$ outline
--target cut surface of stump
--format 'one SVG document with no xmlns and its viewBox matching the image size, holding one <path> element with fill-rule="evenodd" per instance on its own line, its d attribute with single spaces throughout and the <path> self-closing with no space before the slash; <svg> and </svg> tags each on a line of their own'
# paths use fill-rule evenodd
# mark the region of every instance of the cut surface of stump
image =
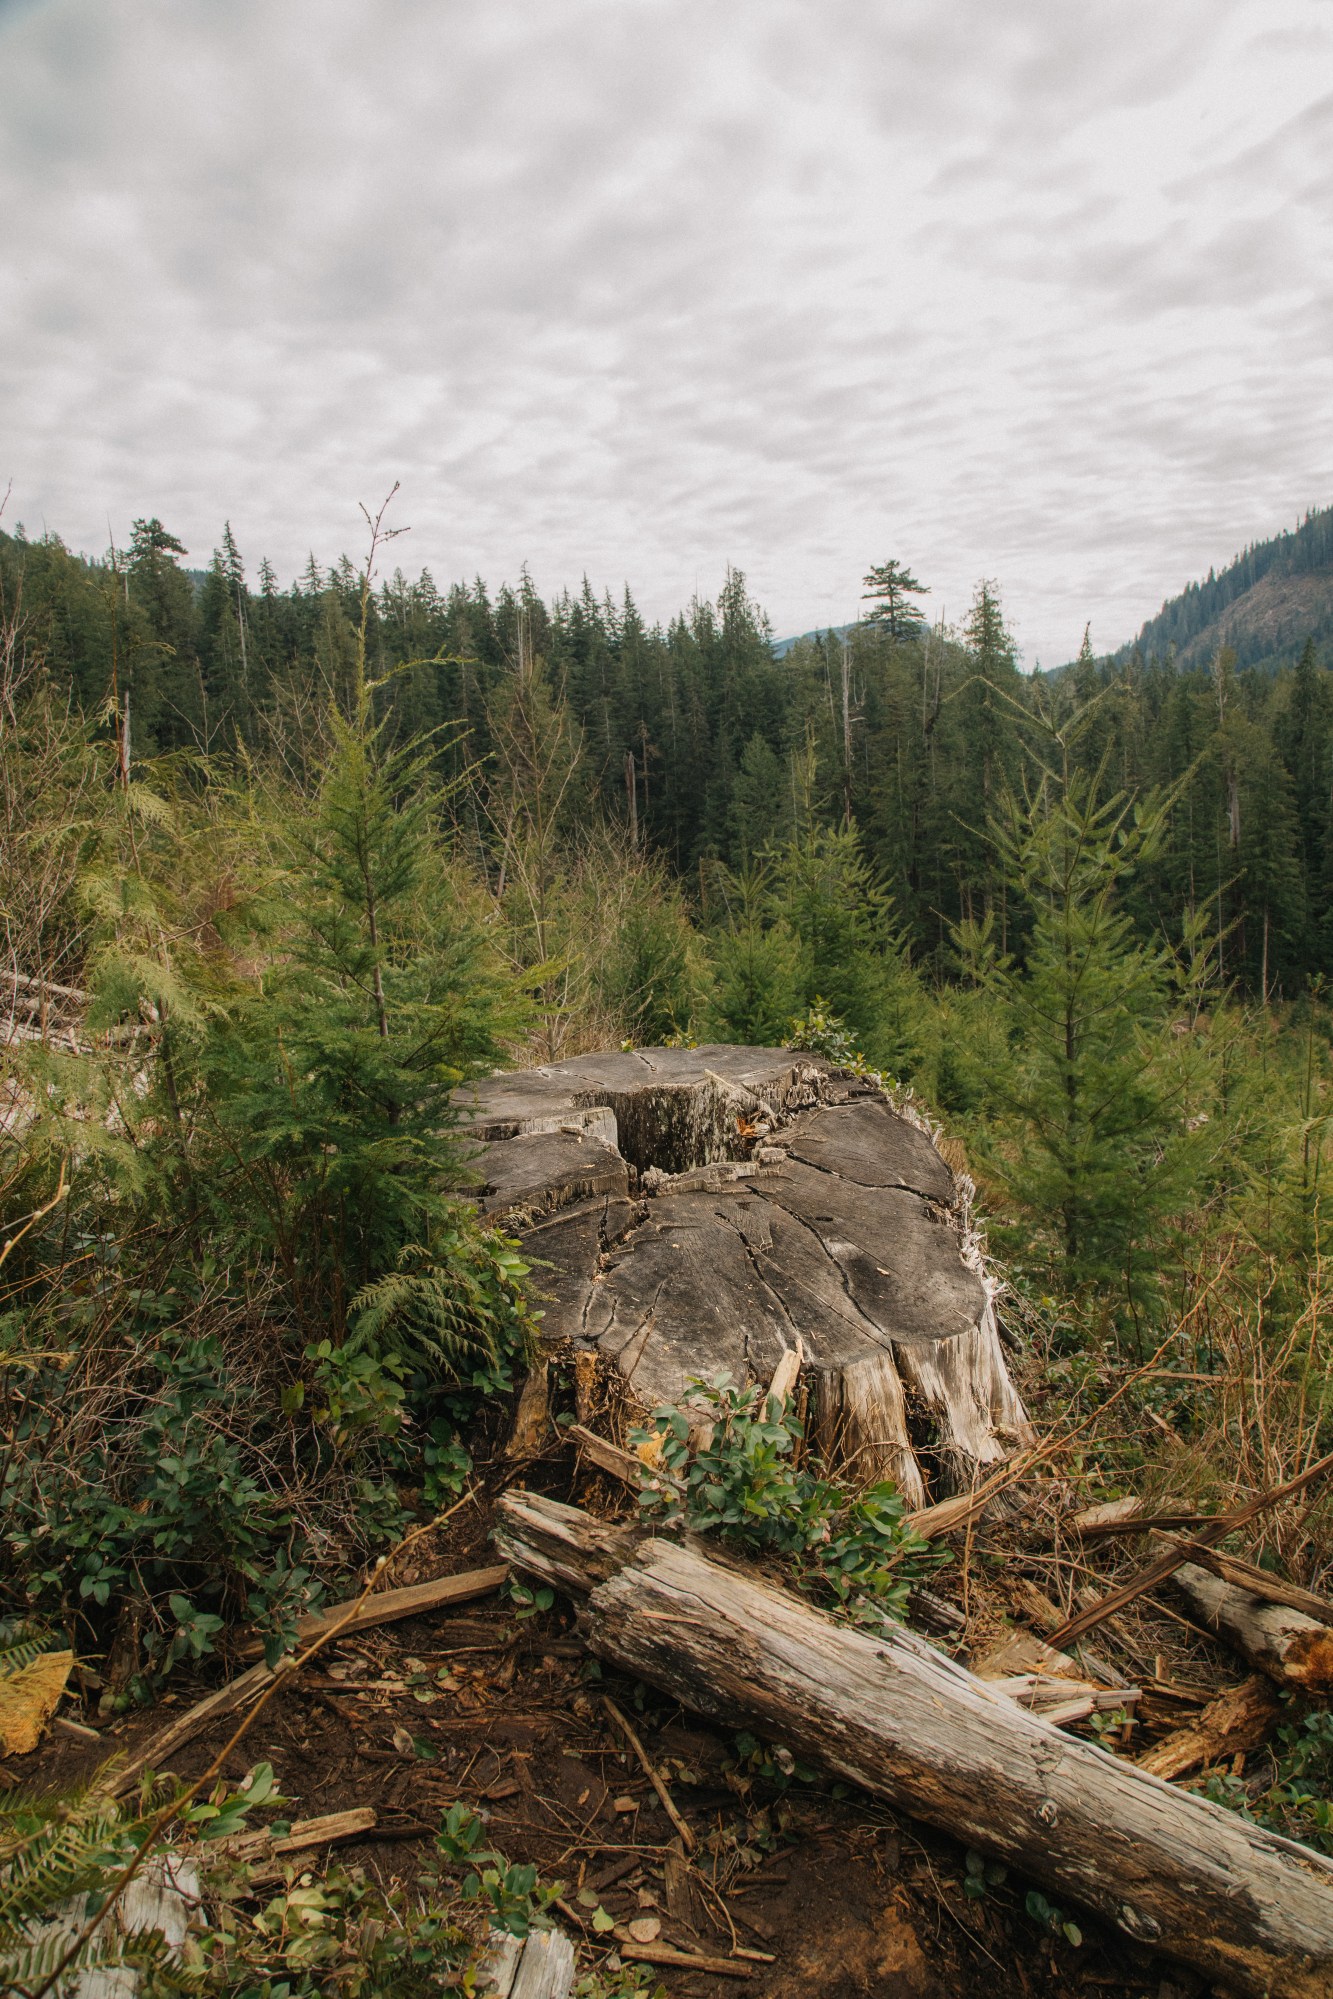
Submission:
<svg viewBox="0 0 1333 1999">
<path fill-rule="evenodd" d="M 926 1473 L 943 1491 L 966 1487 L 1031 1434 L 1003 1359 L 990 1294 L 964 1229 L 960 1189 L 924 1127 L 897 1112 L 876 1086 L 789 1050 L 715 1046 L 608 1053 L 491 1078 L 459 1094 L 463 1130 L 478 1148 L 469 1171 L 480 1209 L 516 1230 L 534 1263 L 533 1286 L 548 1346 L 593 1350 L 616 1370 L 633 1405 L 690 1407 L 693 1381 L 727 1373 L 737 1385 L 769 1381 L 783 1356 L 801 1344 L 808 1428 L 825 1454 L 858 1476 L 893 1478 L 910 1504 L 923 1502 Z"/>
</svg>

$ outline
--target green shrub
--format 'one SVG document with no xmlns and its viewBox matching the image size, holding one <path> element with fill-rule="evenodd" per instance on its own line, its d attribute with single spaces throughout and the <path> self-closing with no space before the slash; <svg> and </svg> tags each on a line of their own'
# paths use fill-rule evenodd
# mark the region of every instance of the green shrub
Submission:
<svg viewBox="0 0 1333 1999">
<path fill-rule="evenodd" d="M 787 1559 L 797 1586 L 850 1621 L 877 1630 L 903 1617 L 911 1587 L 942 1558 L 910 1525 L 898 1489 L 885 1480 L 854 1492 L 791 1460 L 803 1432 L 788 1403 L 781 1406 L 758 1386 L 738 1390 L 725 1375 L 693 1383 L 712 1431 L 706 1443 L 690 1448 L 690 1418 L 674 1407 L 655 1410 L 651 1426 L 631 1433 L 636 1445 L 653 1447 L 661 1472 L 645 1468 L 639 1502 L 645 1519 L 717 1536 L 752 1552 L 773 1552 Z"/>
</svg>

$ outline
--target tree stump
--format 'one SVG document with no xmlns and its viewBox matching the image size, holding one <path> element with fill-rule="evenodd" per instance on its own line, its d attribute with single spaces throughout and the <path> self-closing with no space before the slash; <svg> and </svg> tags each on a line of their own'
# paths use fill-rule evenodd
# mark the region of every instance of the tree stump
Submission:
<svg viewBox="0 0 1333 1999">
<path fill-rule="evenodd" d="M 923 1126 L 897 1111 L 879 1089 L 816 1058 L 779 1049 L 712 1047 L 600 1054 L 489 1079 L 460 1094 L 461 1128 L 477 1144 L 469 1175 L 479 1208 L 516 1231 L 534 1264 L 533 1284 L 548 1348 L 593 1351 L 615 1370 L 631 1405 L 691 1407 L 691 1382 L 726 1373 L 739 1385 L 769 1381 L 785 1352 L 803 1349 L 800 1389 L 811 1435 L 826 1456 L 859 1477 L 892 1477 L 909 1504 L 968 1486 L 1032 1434 L 1005 1364 L 979 1253 L 966 1230 L 966 1197 Z"/>
</svg>

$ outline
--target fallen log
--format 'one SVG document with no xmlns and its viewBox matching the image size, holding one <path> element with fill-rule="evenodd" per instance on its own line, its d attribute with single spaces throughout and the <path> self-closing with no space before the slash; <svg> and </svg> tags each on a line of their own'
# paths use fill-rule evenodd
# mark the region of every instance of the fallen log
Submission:
<svg viewBox="0 0 1333 1999">
<path fill-rule="evenodd" d="M 1285 1578 L 1242 1559 L 1197 1541 L 1171 1536 L 1172 1543 L 1188 1560 L 1222 1580 L 1265 1601 L 1294 1609 L 1327 1626 L 1333 1626 L 1333 1602 L 1290 1582 Z"/>
<path fill-rule="evenodd" d="M 1333 1629 L 1301 1611 L 1266 1600 L 1213 1574 L 1193 1561 L 1183 1561 L 1174 1574 L 1174 1583 L 1188 1603 L 1196 1621 L 1231 1646 L 1251 1665 L 1277 1682 L 1317 1695 L 1333 1691 Z"/>
<path fill-rule="evenodd" d="M 1192 1724 L 1173 1731 L 1136 1760 L 1139 1768 L 1171 1781 L 1191 1772 L 1261 1746 L 1280 1719 L 1281 1709 L 1268 1678 L 1257 1673 L 1211 1701 Z"/>
<path fill-rule="evenodd" d="M 1333 1999 L 1333 1863 L 1058 1730 L 1018 1706 L 905 1628 L 880 1636 L 843 1626 L 771 1583 L 758 1581 L 693 1544 L 608 1526 L 579 1511 L 528 1493 L 510 1493 L 500 1503 L 497 1540 L 512 1564 L 581 1598 L 580 1622 L 590 1648 L 714 1720 L 760 1728 L 802 1754 L 1093 1910 L 1133 1938 L 1260 1999 Z"/>
</svg>

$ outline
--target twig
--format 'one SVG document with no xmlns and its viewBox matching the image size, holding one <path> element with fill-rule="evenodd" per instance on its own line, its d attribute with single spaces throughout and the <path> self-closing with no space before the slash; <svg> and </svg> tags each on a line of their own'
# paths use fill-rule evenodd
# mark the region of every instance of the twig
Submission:
<svg viewBox="0 0 1333 1999">
<path fill-rule="evenodd" d="M 684 1842 L 687 1852 L 693 1852 L 697 1845 L 696 1835 L 677 1809 L 665 1784 L 648 1755 L 640 1738 L 628 1720 L 609 1696 L 603 1696 L 604 1706 L 633 1749 L 659 1798 L 671 1822 Z"/>
<path fill-rule="evenodd" d="M 1048 1643 L 1060 1650 L 1170 1576 L 1195 1556 L 1187 1544 L 1178 1544 L 1146 1568 L 1050 1634 Z M 1299 1491 L 1321 1474 L 1333 1468 L 1333 1454 L 1327 1455 L 1284 1484 L 1259 1495 L 1231 1513 L 1217 1516 L 1195 1536 L 1195 1547 L 1209 1548 L 1260 1514 Z"/>
<path fill-rule="evenodd" d="M 379 1557 L 360 1595 L 347 1605 L 345 1619 L 320 1632 L 300 1656 L 281 1662 L 256 1700 L 203 1773 L 182 1793 L 176 1795 L 150 1820 L 144 1838 L 130 1861 L 114 1880 L 96 1910 L 73 1939 L 41 1985 L 32 1994 L 30 1999 L 49 1999 L 132 1882 L 169 1824 L 221 1773 L 229 1757 L 276 1692 L 289 1681 L 350 1622 L 390 1567 L 419 1539 L 440 1524 L 434 1518 L 412 1531 L 390 1554 Z"/>
</svg>

